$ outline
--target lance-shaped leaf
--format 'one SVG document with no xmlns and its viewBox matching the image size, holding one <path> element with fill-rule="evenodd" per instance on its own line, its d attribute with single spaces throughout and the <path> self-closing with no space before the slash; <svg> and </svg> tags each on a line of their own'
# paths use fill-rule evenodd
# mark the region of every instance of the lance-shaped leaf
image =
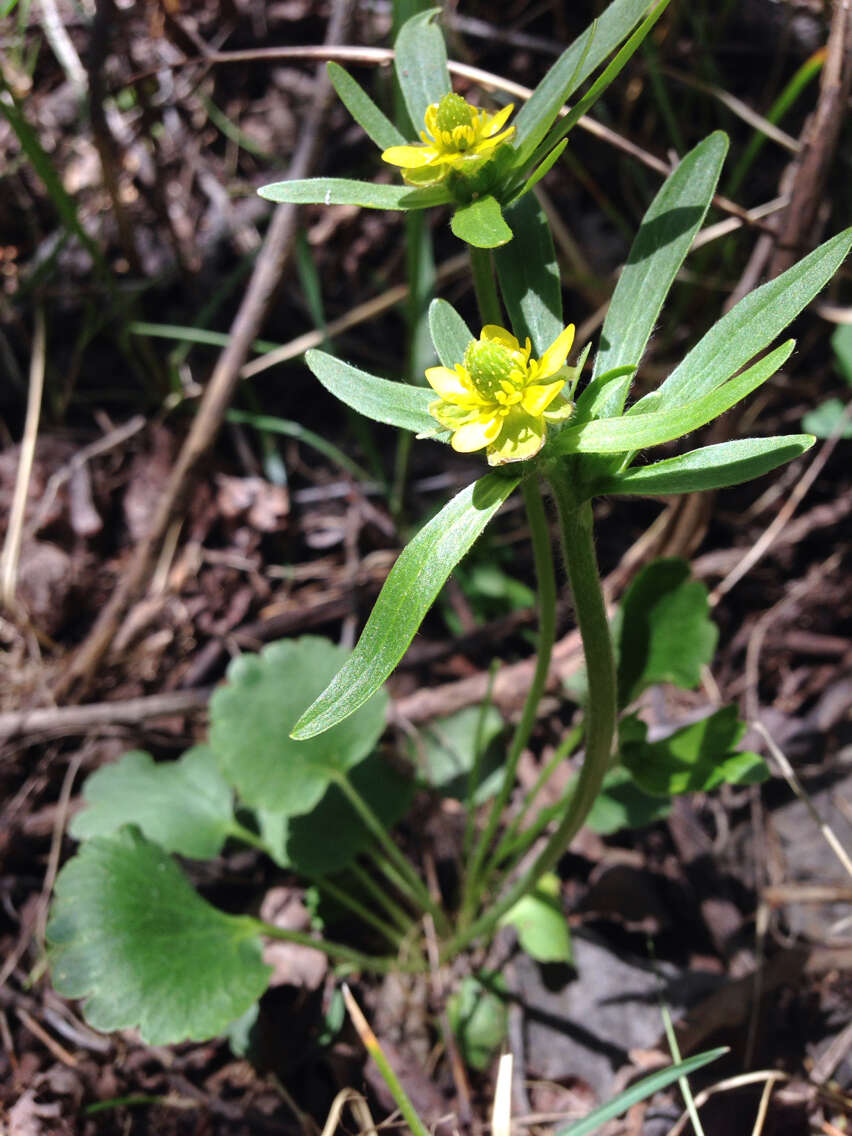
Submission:
<svg viewBox="0 0 852 1136">
<path fill-rule="evenodd" d="M 456 237 L 475 247 L 489 249 L 504 245 L 512 239 L 512 231 L 505 221 L 500 205 L 492 195 L 485 195 L 457 209 L 452 216 L 451 227 Z"/>
<path fill-rule="evenodd" d="M 102 1031 L 137 1028 L 147 1044 L 160 1045 L 215 1037 L 251 1006 L 267 987 L 270 969 L 263 964 L 256 920 L 222 913 L 199 896 L 167 853 L 132 829 L 123 829 L 113 837 L 88 840 L 59 873 L 47 936 L 54 988 L 63 996 L 84 999 L 84 1015 L 91 1026 Z"/>
<path fill-rule="evenodd" d="M 226 776 L 249 806 L 292 816 L 310 812 L 320 802 L 330 784 L 369 756 L 384 729 L 387 700 L 378 683 L 345 722 L 339 721 L 333 730 L 314 740 L 295 742 L 289 735 L 301 711 L 322 691 L 347 658 L 348 652 L 324 639 L 310 636 L 270 644 L 259 654 L 240 655 L 228 668 L 228 682 L 215 691 L 210 702 L 210 744 L 219 758 Z"/>
<path fill-rule="evenodd" d="M 705 216 L 714 192 L 728 146 L 726 134 L 715 132 L 688 153 L 664 183 L 646 212 L 614 291 L 601 334 L 601 346 L 596 357 L 592 381 L 609 370 L 630 365 L 638 365 L 670 287 Z M 621 414 L 630 383 L 628 375 L 619 383 L 593 394 L 590 386 L 578 402 L 578 411 L 591 419 Z"/>
<path fill-rule="evenodd" d="M 529 335 L 533 346 L 533 355 L 538 357 L 553 343 L 563 329 L 561 285 L 552 234 L 542 208 L 535 196 L 531 194 L 522 197 L 506 211 L 515 236 L 515 242 L 494 254 L 500 286 L 514 331 L 522 339 Z"/>
<path fill-rule="evenodd" d="M 657 4 L 648 16 L 609 62 L 603 72 L 594 82 L 588 91 L 571 109 L 569 113 L 556 121 L 532 161 L 538 161 L 567 135 L 580 118 L 600 99 L 604 92 L 620 73 L 626 64 L 639 48 L 668 5 L 671 0 L 658 0 Z"/>
<path fill-rule="evenodd" d="M 382 150 L 406 143 L 406 139 L 361 86 L 343 67 L 332 61 L 327 64 L 328 75 L 338 95 L 356 122 L 360 125 L 371 140 Z"/>
<path fill-rule="evenodd" d="M 327 390 L 349 407 L 374 420 L 406 429 L 416 433 L 432 434 L 440 429 L 437 422 L 428 412 L 428 407 L 436 398 L 431 388 L 418 387 L 377 377 L 348 364 L 323 351 L 310 350 L 305 355 L 306 364 Z"/>
<path fill-rule="evenodd" d="M 462 362 L 467 347 L 476 337 L 472 334 L 465 321 L 450 303 L 442 299 L 434 299 L 429 308 L 429 326 L 434 347 L 442 365 L 452 369 L 456 363 Z"/>
<path fill-rule="evenodd" d="M 395 70 L 409 116 L 416 132 L 422 129 L 428 106 L 439 101 L 451 88 L 445 44 L 442 33 L 435 21 L 440 12 L 438 7 L 412 17 L 404 23 L 395 41 Z"/>
<path fill-rule="evenodd" d="M 718 489 L 748 481 L 761 476 L 806 452 L 814 444 L 814 436 L 807 434 L 764 438 L 745 438 L 700 448 L 685 454 L 648 465 L 630 468 L 623 472 L 606 475 L 594 483 L 592 494 L 611 494 L 666 495 Z"/>
<path fill-rule="evenodd" d="M 669 410 L 594 420 L 575 427 L 567 427 L 551 442 L 551 453 L 624 453 L 660 444 L 680 437 L 718 417 L 765 382 L 787 360 L 796 343 L 790 339 L 744 372 L 718 388 L 686 404 L 673 407 Z"/>
<path fill-rule="evenodd" d="M 647 14 L 651 6 L 650 0 L 613 0 L 601 16 L 568 47 L 536 87 L 534 93 L 519 112 L 515 120 L 516 132 L 514 143 L 518 153 L 517 165 L 522 165 L 530 159 L 547 133 L 565 102 L 599 65 L 604 62 Z"/>
<path fill-rule="evenodd" d="M 326 178 L 296 179 L 274 183 L 260 187 L 257 192 L 263 198 L 278 203 L 340 205 L 355 205 L 367 208 L 390 210 L 423 209 L 447 203 L 452 199 L 446 187 L 413 188 L 403 185 L 381 184 L 350 179 Z"/>
<path fill-rule="evenodd" d="M 187 857 L 202 859 L 216 857 L 233 829 L 232 790 L 221 774 L 215 754 L 207 746 L 196 746 L 187 751 L 178 761 L 155 763 L 150 755 L 141 751 L 129 751 L 116 763 L 104 766 L 87 778 L 83 795 L 88 806 L 73 818 L 69 831 L 78 840 L 110 835 L 126 824 L 136 824 L 147 837 L 169 852 L 175 852 Z"/>
<path fill-rule="evenodd" d="M 751 292 L 713 326 L 658 389 L 641 399 L 631 408 L 631 412 L 642 413 L 649 407 L 658 409 L 682 406 L 720 385 L 773 340 L 808 304 L 837 271 L 852 246 L 852 227 L 828 241 L 777 278 Z"/>
<path fill-rule="evenodd" d="M 465 488 L 422 528 L 401 553 L 389 575 L 353 653 L 343 668 L 297 723 L 291 735 L 297 739 L 310 738 L 342 721 L 360 707 L 383 683 L 402 656 L 447 578 L 518 484 L 521 478 L 492 473 Z"/>
</svg>

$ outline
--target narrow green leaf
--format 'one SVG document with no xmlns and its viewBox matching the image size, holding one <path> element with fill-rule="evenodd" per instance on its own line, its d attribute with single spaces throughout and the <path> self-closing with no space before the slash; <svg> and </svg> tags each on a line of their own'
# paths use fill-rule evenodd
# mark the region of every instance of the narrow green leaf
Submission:
<svg viewBox="0 0 852 1136">
<path fill-rule="evenodd" d="M 512 204 L 534 188 L 555 164 L 562 155 L 568 144 L 568 140 L 564 139 L 548 152 L 523 184 L 510 203 Z"/>
<path fill-rule="evenodd" d="M 138 750 L 125 753 L 118 762 L 102 766 L 86 780 L 83 795 L 88 806 L 74 816 L 69 831 L 78 840 L 110 835 L 126 824 L 136 824 L 147 837 L 167 851 L 198 859 L 212 858 L 218 855 L 233 827 L 232 791 L 220 772 L 215 754 L 206 745 L 190 748 L 178 761 L 156 763 L 149 754 Z"/>
<path fill-rule="evenodd" d="M 773 340 L 809 303 L 837 271 L 852 246 L 852 227 L 833 237 L 780 276 L 751 292 L 713 326 L 658 389 L 636 403 L 632 410 L 639 411 L 646 399 L 656 408 L 670 408 L 684 405 L 720 385 Z"/>
<path fill-rule="evenodd" d="M 806 452 L 815 443 L 812 434 L 740 439 L 697 449 L 686 454 L 644 466 L 633 467 L 623 472 L 606 475 L 595 483 L 594 494 L 611 494 L 667 495 L 717 489 L 738 484 L 761 476 Z"/>
<path fill-rule="evenodd" d="M 643 568 L 631 583 L 620 606 L 617 637 L 619 706 L 623 708 L 633 701 L 646 689 L 659 683 L 670 683 L 685 689 L 693 689 L 700 683 L 702 670 L 712 659 L 719 633 L 710 616 L 708 593 L 704 583 L 691 577 L 689 563 L 681 559 L 656 559 Z"/>
<path fill-rule="evenodd" d="M 384 682 L 406 650 L 432 603 L 454 567 L 468 551 L 504 502 L 520 482 L 520 478 L 491 473 L 464 489 L 418 532 L 401 553 L 386 581 L 353 654 L 319 698 L 308 708 L 294 728 L 291 736 L 296 739 L 310 738 L 342 721 L 361 706 Z"/>
<path fill-rule="evenodd" d="M 603 72 L 595 81 L 587 92 L 571 109 L 569 113 L 555 122 L 532 161 L 536 161 L 566 137 L 580 118 L 600 99 L 605 91 L 619 75 L 627 63 L 637 51 L 668 5 L 671 0 L 659 0 L 656 6 L 610 61 Z"/>
<path fill-rule="evenodd" d="M 677 272 L 686 256 L 711 202 L 728 146 L 727 136 L 716 131 L 686 155 L 658 192 L 645 215 L 615 289 L 601 334 L 601 346 L 596 356 L 593 380 L 605 372 L 626 365 L 638 365 L 666 297 Z M 622 413 L 630 382 L 627 376 L 622 383 L 606 391 L 604 397 L 589 408 L 589 417 L 608 417 Z"/>
<path fill-rule="evenodd" d="M 550 443 L 552 453 L 625 453 L 671 441 L 692 431 L 718 417 L 765 382 L 787 360 L 795 345 L 795 341 L 790 339 L 747 370 L 721 386 L 687 403 L 662 411 L 593 420 L 574 427 L 566 427 Z"/>
<path fill-rule="evenodd" d="M 542 207 L 534 195 L 524 195 L 506 211 L 515 235 L 514 242 L 495 254 L 499 283 L 514 331 L 522 341 L 527 334 L 532 342 L 534 355 L 539 357 L 564 329 L 561 284 L 552 234 Z"/>
<path fill-rule="evenodd" d="M 225 774 L 247 804 L 289 816 L 303 815 L 315 808 L 336 778 L 358 765 L 371 753 L 385 727 L 387 696 L 378 690 L 344 723 L 339 723 L 333 731 L 311 741 L 294 742 L 289 733 L 302 710 L 326 685 L 347 659 L 347 651 L 318 636 L 305 636 L 298 639 L 286 639 L 266 646 L 260 654 L 244 654 L 233 660 L 228 669 L 227 682 L 216 689 L 210 701 L 210 745 L 219 758 Z"/>
<path fill-rule="evenodd" d="M 309 350 L 305 356 L 306 364 L 326 389 L 346 405 L 371 419 L 418 433 L 433 434 L 438 428 L 437 421 L 428 413 L 428 407 L 437 397 L 431 389 L 383 379 L 363 371 L 319 350 Z"/>
<path fill-rule="evenodd" d="M 394 210 L 423 209 L 447 203 L 452 199 L 449 191 L 441 186 L 419 189 L 401 185 L 381 184 L 341 178 L 313 178 L 301 180 L 297 179 L 274 183 L 260 187 L 257 192 L 263 198 L 278 203 L 340 205 L 356 205 L 367 208 Z"/>
<path fill-rule="evenodd" d="M 54 903 L 47 934 L 54 987 L 64 997 L 83 998 L 87 1023 L 101 1031 L 136 1028 L 147 1043 L 157 1045 L 208 1039 L 221 1033 L 265 991 L 270 971 L 261 958 L 261 944 L 254 919 L 222 913 L 199 896 L 173 861 L 160 847 L 148 842 L 133 828 L 123 829 L 112 838 L 97 838 L 83 844 L 79 853 L 67 862 L 57 878 Z"/>
<path fill-rule="evenodd" d="M 848 384 L 852 385 L 852 324 L 838 326 L 832 335 L 831 342 L 839 370 Z"/>
<path fill-rule="evenodd" d="M 327 65 L 328 75 L 338 95 L 355 121 L 360 125 L 371 140 L 382 150 L 406 143 L 406 139 L 361 86 L 345 69 L 335 62 L 331 61 Z"/>
<path fill-rule="evenodd" d="M 612 1119 L 627 1111 L 635 1104 L 652 1096 L 674 1082 L 719 1058 L 729 1051 L 728 1047 L 720 1047 L 694 1056 L 642 1079 L 627 1090 L 593 1111 L 581 1120 L 557 1130 L 556 1136 L 588 1136 Z"/>
<path fill-rule="evenodd" d="M 425 113 L 429 105 L 437 102 L 452 89 L 447 63 L 446 49 L 442 32 L 435 21 L 440 14 L 440 8 L 434 8 L 409 18 L 401 28 L 395 43 L 395 70 L 411 122 L 418 134 L 423 127 Z"/>
<path fill-rule="evenodd" d="M 429 308 L 429 325 L 434 347 L 443 366 L 450 368 L 462 361 L 467 347 L 475 337 L 471 332 L 464 320 L 450 303 L 442 299 L 434 299 Z"/>
<path fill-rule="evenodd" d="M 452 215 L 451 228 L 456 237 L 475 247 L 489 249 L 504 245 L 512 239 L 512 231 L 505 221 L 500 204 L 492 195 L 485 195 L 457 209 Z"/>
<path fill-rule="evenodd" d="M 516 131 L 514 142 L 518 155 L 517 164 L 522 165 L 533 155 L 550 128 L 567 99 L 631 32 L 650 9 L 650 0 L 613 0 L 601 16 L 566 49 L 537 86 L 533 94 L 520 110 L 515 121 Z"/>
</svg>

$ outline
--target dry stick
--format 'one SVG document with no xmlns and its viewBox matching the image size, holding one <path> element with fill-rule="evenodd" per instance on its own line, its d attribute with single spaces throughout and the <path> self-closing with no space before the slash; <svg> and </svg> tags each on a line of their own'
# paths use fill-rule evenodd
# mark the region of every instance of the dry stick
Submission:
<svg viewBox="0 0 852 1136">
<path fill-rule="evenodd" d="M 841 437 L 852 414 L 852 403 L 850 403 L 829 437 L 814 458 L 771 523 L 737 565 L 717 586 L 709 597 L 711 606 L 715 606 L 724 595 L 763 557 L 790 519 L 801 501 L 807 494 L 821 472 Z"/>
<path fill-rule="evenodd" d="M 126 700 L 65 707 L 51 707 L 0 714 L 0 743 L 21 735 L 67 736 L 84 733 L 95 727 L 119 724 L 135 725 L 159 717 L 188 713 L 205 708 L 212 692 L 212 686 L 184 691 L 173 692 Z"/>
<path fill-rule="evenodd" d="M 128 607 L 145 584 L 159 546 L 187 492 L 194 467 L 214 441 L 240 376 L 240 370 L 262 323 L 291 253 L 296 230 L 297 206 L 281 205 L 275 211 L 243 300 L 233 324 L 227 346 L 222 351 L 148 531 L 135 550 L 129 568 L 90 633 L 72 659 L 55 692 L 58 697 L 84 693 L 92 675 L 108 648 Z M 331 91 L 323 70 L 317 74 L 317 93 L 287 175 L 293 179 L 306 177 L 319 155 L 322 133 Z M 329 44 L 343 38 L 354 0 L 335 0 L 326 34 Z"/>
<path fill-rule="evenodd" d="M 790 203 L 779 229 L 778 244 L 769 267 L 769 278 L 773 279 L 792 265 L 799 245 L 812 228 L 823 196 L 823 188 L 846 115 L 846 105 L 852 90 L 852 0 L 835 0 L 834 11 L 828 40 L 826 61 L 820 77 L 820 90 L 816 108 L 802 132 L 801 150 L 795 159 Z"/>
<path fill-rule="evenodd" d="M 34 334 L 29 375 L 28 397 L 24 431 L 22 439 L 14 492 L 6 536 L 0 558 L 0 605 L 14 612 L 17 606 L 15 598 L 18 565 L 20 555 L 28 494 L 37 438 L 44 382 L 45 364 L 45 322 L 43 306 L 36 306 Z"/>
</svg>

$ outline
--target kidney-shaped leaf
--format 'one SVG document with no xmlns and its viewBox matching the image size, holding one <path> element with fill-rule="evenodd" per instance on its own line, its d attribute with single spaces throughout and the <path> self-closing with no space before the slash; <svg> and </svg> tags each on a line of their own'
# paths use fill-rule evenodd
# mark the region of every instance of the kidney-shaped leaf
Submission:
<svg viewBox="0 0 852 1136">
<path fill-rule="evenodd" d="M 737 784 L 753 784 L 767 779 L 770 772 L 760 755 L 745 751 L 735 749 L 747 728 L 739 719 L 736 706 L 729 704 L 699 722 L 684 727 L 654 743 L 635 738 L 622 745 L 621 760 L 643 792 L 662 797 L 666 797 L 689 792 L 708 791 L 725 782 Z"/>
<path fill-rule="evenodd" d="M 83 794 L 88 806 L 73 818 L 69 831 L 78 840 L 110 835 L 123 825 L 136 824 L 149 839 L 169 851 L 193 858 L 203 859 L 217 856 L 232 829 L 232 791 L 219 769 L 215 754 L 207 746 L 196 746 L 187 751 L 178 761 L 155 763 L 150 755 L 141 751 L 129 751 L 116 763 L 104 766 L 87 778 Z"/>
<path fill-rule="evenodd" d="M 265 810 L 258 810 L 261 832 L 278 864 L 313 875 L 329 874 L 342 870 L 372 844 L 374 838 L 339 787 L 332 784 L 315 808 L 308 814 L 291 817 Z M 398 822 L 408 809 L 414 790 L 413 781 L 376 754 L 372 754 L 352 771 L 348 779 L 388 830 Z"/>
<path fill-rule="evenodd" d="M 501 926 L 514 926 L 521 948 L 532 958 L 539 962 L 569 964 L 572 960 L 572 948 L 570 931 L 563 908 L 560 878 L 554 873 L 546 873 L 539 881 L 534 890 L 521 898 L 499 921 Z"/>
<path fill-rule="evenodd" d="M 404 653 L 438 593 L 455 566 L 467 552 L 503 503 L 517 486 L 520 479 L 495 473 L 487 475 L 463 490 L 420 530 L 401 553 L 386 581 L 352 656 L 294 727 L 293 738 L 310 738 L 342 721 L 360 707 L 383 683 Z"/>
<path fill-rule="evenodd" d="M 296 743 L 289 735 L 299 715 L 347 660 L 347 651 L 319 637 L 304 637 L 294 640 L 284 640 L 266 647 L 261 653 L 240 655 L 229 667 L 227 683 L 215 691 L 210 701 L 210 743 L 220 760 L 226 776 L 249 806 L 277 811 L 290 816 L 310 812 L 322 799 L 331 781 L 362 761 L 372 750 L 384 729 L 387 699 L 378 682 L 350 716 L 321 737 Z"/>
<path fill-rule="evenodd" d="M 188 1039 L 203 1040 L 219 1034 L 250 1007 L 267 987 L 269 968 L 262 963 L 260 939 L 253 919 L 228 915 L 211 906 L 197 894 L 169 856 L 133 829 L 123 829 L 113 837 L 88 840 L 58 875 L 51 919 L 47 930 L 54 987 L 62 996 L 85 999 L 84 1010 L 88 1024 L 102 1031 L 137 1028 L 148 1044 L 169 1044 Z"/>
<path fill-rule="evenodd" d="M 620 608 L 618 684 L 620 705 L 626 706 L 651 684 L 669 682 L 687 689 L 697 686 L 701 677 L 701 667 L 711 662 L 718 635 L 717 628 L 710 618 L 707 589 L 703 583 L 691 577 L 689 563 L 679 559 L 661 559 L 652 562 L 640 571 L 629 587 Z"/>
</svg>

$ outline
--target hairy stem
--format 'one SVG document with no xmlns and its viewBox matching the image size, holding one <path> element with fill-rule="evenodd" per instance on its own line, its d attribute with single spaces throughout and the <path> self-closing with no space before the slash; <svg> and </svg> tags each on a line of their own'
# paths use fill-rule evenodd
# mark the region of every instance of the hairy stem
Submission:
<svg viewBox="0 0 852 1136">
<path fill-rule="evenodd" d="M 442 960 L 450 959 L 475 939 L 493 932 L 501 917 L 535 886 L 536 882 L 556 865 L 589 813 L 608 768 L 617 722 L 616 674 L 612 644 L 594 548 L 592 511 L 589 502 L 577 506 L 566 475 L 559 468 L 551 468 L 548 475 L 558 507 L 565 562 L 586 659 L 588 682 L 588 699 L 585 722 L 586 747 L 583 765 L 574 785 L 570 801 L 561 820 L 533 864 L 481 918 L 462 929 L 443 945 Z"/>
<path fill-rule="evenodd" d="M 478 840 L 466 876 L 462 907 L 463 917 L 476 904 L 481 890 L 483 864 L 514 786 L 520 756 L 528 742 L 534 726 L 538 707 L 546 685 L 556 630 L 556 584 L 548 523 L 537 479 L 529 478 L 522 482 L 522 490 L 531 531 L 538 592 L 539 622 L 539 638 L 535 671 L 506 761 L 500 791 L 493 801 L 485 827 Z"/>
</svg>

